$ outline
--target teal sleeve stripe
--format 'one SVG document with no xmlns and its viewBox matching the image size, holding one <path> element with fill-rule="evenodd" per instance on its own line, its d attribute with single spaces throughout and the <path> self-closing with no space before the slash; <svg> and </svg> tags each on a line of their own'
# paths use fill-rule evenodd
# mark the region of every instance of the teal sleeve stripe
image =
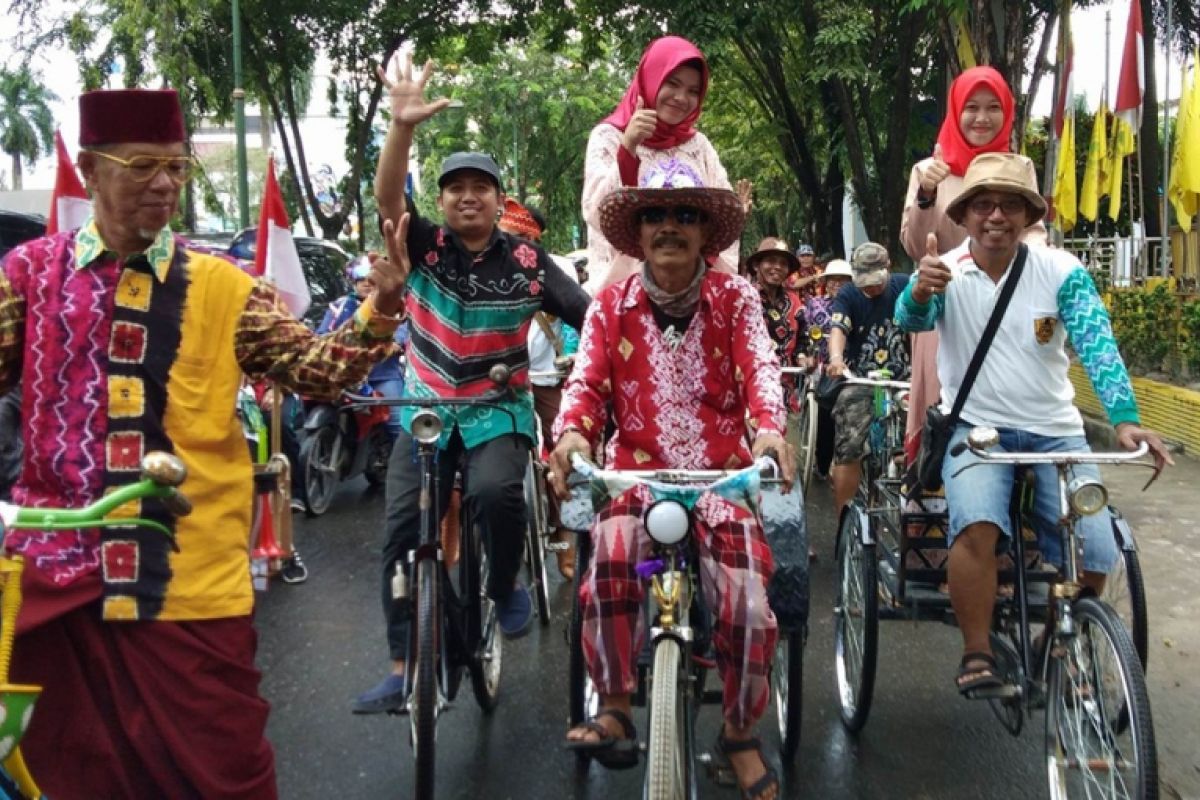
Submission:
<svg viewBox="0 0 1200 800">
<path fill-rule="evenodd" d="M 1113 334 L 1108 314 L 1090 276 L 1081 265 L 1072 270 L 1058 291 L 1059 313 L 1072 344 L 1112 424 L 1123 422 L 1139 422 L 1137 404 L 1130 379 Z"/>
<path fill-rule="evenodd" d="M 894 321 L 903 330 L 911 332 L 928 331 L 934 329 L 936 322 L 942 316 L 944 309 L 944 296 L 935 294 L 927 304 L 921 304 L 912 297 L 912 288 L 916 280 L 915 275 L 897 300 Z"/>
</svg>

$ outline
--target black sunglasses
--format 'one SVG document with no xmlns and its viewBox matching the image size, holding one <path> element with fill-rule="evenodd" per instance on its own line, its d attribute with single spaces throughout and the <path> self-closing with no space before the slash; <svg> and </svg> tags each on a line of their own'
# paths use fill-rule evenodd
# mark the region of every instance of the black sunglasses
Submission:
<svg viewBox="0 0 1200 800">
<path fill-rule="evenodd" d="M 699 224 L 707 220 L 707 215 L 699 208 L 692 206 L 676 206 L 671 208 L 661 207 L 649 207 L 641 209 L 637 216 L 639 223 L 646 224 L 662 224 L 670 215 L 678 225 L 689 226 Z"/>
</svg>

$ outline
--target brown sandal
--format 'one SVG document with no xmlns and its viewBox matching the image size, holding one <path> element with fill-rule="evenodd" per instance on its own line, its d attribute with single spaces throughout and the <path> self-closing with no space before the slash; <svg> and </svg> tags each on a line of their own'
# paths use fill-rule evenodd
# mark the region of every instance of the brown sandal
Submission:
<svg viewBox="0 0 1200 800">
<path fill-rule="evenodd" d="M 764 754 L 761 741 L 757 736 L 744 740 L 735 740 L 727 739 L 722 731 L 718 736 L 716 743 L 716 753 L 724 759 L 723 767 L 727 767 L 730 771 L 736 773 L 729 758 L 730 754 L 756 750 L 765 770 L 764 774 L 750 786 L 742 788 L 738 782 L 743 800 L 756 800 L 766 796 L 771 789 L 775 789 L 775 799 L 780 797 L 780 784 L 778 775 Z"/>
<path fill-rule="evenodd" d="M 638 761 L 638 744 L 636 730 L 629 716 L 618 708 L 601 709 L 595 716 L 577 726 L 571 730 L 582 728 L 594 733 L 600 738 L 593 740 L 582 739 L 576 740 L 568 739 L 564 742 L 566 749 L 585 752 L 593 757 L 602 765 L 610 769 L 627 769 L 636 766 Z M 616 736 L 604 725 L 599 720 L 604 717 L 608 717 L 616 721 L 622 729 L 622 736 Z"/>
</svg>

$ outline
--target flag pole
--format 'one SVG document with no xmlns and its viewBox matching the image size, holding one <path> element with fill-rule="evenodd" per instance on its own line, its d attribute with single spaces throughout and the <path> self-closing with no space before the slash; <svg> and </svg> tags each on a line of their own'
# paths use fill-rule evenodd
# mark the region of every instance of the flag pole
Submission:
<svg viewBox="0 0 1200 800">
<path fill-rule="evenodd" d="M 1170 237 L 1168 203 L 1169 180 L 1171 169 L 1170 153 L 1169 104 L 1170 51 L 1172 40 L 1172 2 L 1167 2 L 1165 38 L 1166 68 L 1164 72 L 1164 92 L 1163 109 L 1164 113 L 1163 134 L 1162 208 L 1161 206 L 1162 219 L 1160 249 L 1160 271 L 1163 278 L 1169 277 L 1169 257 Z"/>
<path fill-rule="evenodd" d="M 1100 117 L 1100 109 L 1106 108 L 1109 94 L 1110 48 L 1110 39 L 1111 9 L 1107 9 L 1105 16 L 1105 59 L 1104 80 L 1100 105 L 1096 116 Z M 1100 209 L 1101 187 L 1097 187 L 1097 206 L 1093 231 L 1093 239 L 1098 238 L 1100 220 L 1102 215 Z M 1096 125 L 1096 118 L 1093 118 L 1093 125 Z M 1103 169 L 1098 170 L 1103 174 Z"/>
</svg>

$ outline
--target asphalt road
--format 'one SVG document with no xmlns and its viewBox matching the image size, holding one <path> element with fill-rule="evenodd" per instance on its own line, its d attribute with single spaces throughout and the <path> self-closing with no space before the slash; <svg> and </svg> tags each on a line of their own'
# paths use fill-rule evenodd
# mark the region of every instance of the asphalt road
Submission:
<svg viewBox="0 0 1200 800">
<path fill-rule="evenodd" d="M 387 665 L 376 579 L 383 501 L 360 480 L 345 485 L 330 512 L 315 521 L 296 515 L 296 543 L 311 573 L 307 583 L 291 586 L 275 581 L 259 604 L 260 666 L 264 674 L 262 691 L 273 707 L 267 734 L 276 748 L 280 794 L 284 800 L 406 798 L 412 795 L 412 754 L 407 717 L 354 717 L 349 711 L 350 698 L 381 678 Z M 986 705 L 960 700 L 952 685 L 959 649 L 957 630 L 938 623 L 881 622 L 879 672 L 873 708 L 865 729 L 855 737 L 845 733 L 838 716 L 832 671 L 833 529 L 829 488 L 818 482 L 808 503 L 810 532 L 821 556 L 813 571 L 811 633 L 805 656 L 803 739 L 794 767 L 783 774 L 785 798 L 1004 798 L 1047 797 L 1042 750 L 1042 717 L 1031 719 L 1021 737 L 1013 739 L 994 720 Z M 641 792 L 642 769 L 611 773 L 594 764 L 584 776 L 577 773 L 574 758 L 560 747 L 567 720 L 567 649 L 563 633 L 571 599 L 552 564 L 553 620 L 523 639 L 504 644 L 501 702 L 492 716 L 484 716 L 467 689 L 438 723 L 438 797 L 450 799 L 563 798 L 638 798 Z M 701 712 L 699 740 L 707 746 L 716 735 L 720 709 L 712 705 Z M 762 732 L 774 755 L 779 742 L 773 716 L 763 721 Z M 704 781 L 703 798 L 734 798 L 735 791 Z M 640 710 L 634 720 L 644 732 L 647 718 Z"/>
</svg>

